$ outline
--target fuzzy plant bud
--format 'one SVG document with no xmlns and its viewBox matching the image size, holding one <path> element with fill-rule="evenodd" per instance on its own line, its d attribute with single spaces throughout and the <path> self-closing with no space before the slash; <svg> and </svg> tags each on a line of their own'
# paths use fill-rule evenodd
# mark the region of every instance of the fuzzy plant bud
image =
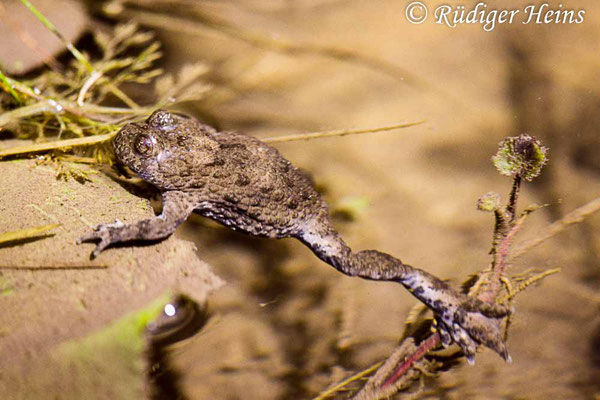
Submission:
<svg viewBox="0 0 600 400">
<path fill-rule="evenodd" d="M 489 192 L 479 197 L 477 204 L 477 209 L 481 211 L 493 212 L 500 208 L 500 195 L 494 192 Z"/>
<path fill-rule="evenodd" d="M 492 158 L 493 163 L 497 169 L 502 175 L 511 176 L 519 176 L 524 179 L 530 181 L 539 175 L 543 166 L 547 163 L 547 148 L 541 145 L 540 141 L 533 137 L 527 134 L 522 134 L 516 137 L 508 137 L 500 143 L 498 151 Z"/>
</svg>

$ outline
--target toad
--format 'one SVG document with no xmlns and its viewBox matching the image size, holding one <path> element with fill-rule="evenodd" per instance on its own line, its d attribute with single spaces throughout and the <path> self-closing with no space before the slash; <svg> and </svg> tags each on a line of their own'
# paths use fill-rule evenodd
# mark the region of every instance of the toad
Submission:
<svg viewBox="0 0 600 400">
<path fill-rule="evenodd" d="M 270 238 L 296 238 L 310 248 L 318 258 L 344 274 L 377 281 L 393 281 L 401 284 L 433 311 L 442 341 L 446 346 L 455 341 L 465 354 L 469 362 L 473 363 L 478 345 L 488 346 L 510 362 L 510 357 L 500 331 L 500 321 L 511 311 L 506 306 L 484 302 L 461 293 L 428 272 L 411 266 L 388 254 L 374 250 L 354 251 L 347 245 L 331 224 L 327 205 L 314 188 L 309 178 L 271 147 L 257 139 L 240 133 L 218 131 L 195 119 L 161 110 L 154 112 L 145 122 L 128 124 L 122 128 L 112 141 L 117 161 L 160 190 L 163 204 L 162 214 L 127 225 L 119 221 L 98 225 L 95 230 L 81 237 L 78 242 L 99 241 L 91 256 L 96 256 L 112 244 L 135 240 L 158 240 L 168 237 L 193 211 L 232 229 L 254 236 Z"/>
</svg>

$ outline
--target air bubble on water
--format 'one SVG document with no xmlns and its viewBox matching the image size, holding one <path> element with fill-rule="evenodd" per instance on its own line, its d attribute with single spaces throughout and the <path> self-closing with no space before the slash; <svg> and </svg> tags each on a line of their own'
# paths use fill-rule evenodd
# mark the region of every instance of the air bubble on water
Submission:
<svg viewBox="0 0 600 400">
<path fill-rule="evenodd" d="M 56 112 L 60 113 L 64 111 L 64 107 L 58 103 L 54 100 L 50 99 L 48 102 L 56 111 Z"/>
<path fill-rule="evenodd" d="M 175 306 L 169 303 L 164 306 L 164 313 L 169 317 L 171 317 L 175 315 L 176 314 L 176 310 Z"/>
</svg>

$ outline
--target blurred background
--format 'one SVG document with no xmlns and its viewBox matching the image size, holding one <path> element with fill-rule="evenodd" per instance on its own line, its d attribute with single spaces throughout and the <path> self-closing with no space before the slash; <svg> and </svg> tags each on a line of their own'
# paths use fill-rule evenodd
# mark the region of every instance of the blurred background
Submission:
<svg viewBox="0 0 600 400">
<path fill-rule="evenodd" d="M 405 13 L 409 1 L 311 0 L 183 0 L 87 2 L 37 0 L 35 4 L 83 49 L 90 31 L 107 30 L 116 23 L 134 21 L 157 34 L 162 46 L 161 68 L 175 73 L 188 63 L 203 63 L 208 69 L 203 79 L 209 89 L 202 99 L 173 106 L 223 130 L 236 130 L 262 138 L 294 133 L 377 126 L 424 120 L 423 124 L 400 131 L 284 143 L 276 146 L 293 164 L 309 172 L 331 206 L 337 226 L 353 249 L 379 249 L 456 284 L 488 265 L 493 223 L 491 215 L 475 210 L 478 197 L 495 190 L 506 200 L 512 181 L 496 172 L 490 160 L 502 138 L 528 132 L 549 147 L 549 163 L 538 180 L 523 185 L 520 205 L 549 204 L 529 219 L 520 240 L 536 237 L 550 223 L 599 196 L 600 182 L 600 6 L 596 1 L 564 0 L 563 9 L 586 10 L 583 24 L 500 24 L 487 33 L 480 24 L 464 24 L 453 28 L 434 22 L 434 9 L 443 3 L 427 0 L 429 18 L 421 24 L 408 23 Z M 409 310 L 417 301 L 396 285 L 346 278 L 317 259 L 297 241 L 253 239 L 215 226 L 199 218 L 191 218 L 174 236 L 196 243 L 198 257 L 227 283 L 207 299 L 217 317 L 195 339 L 178 343 L 168 357 L 177 377 L 177 397 L 188 399 L 267 399 L 312 398 L 329 385 L 388 356 L 396 346 Z M 466 399 L 587 399 L 600 397 L 600 309 L 599 216 L 592 216 L 514 262 L 514 271 L 561 267 L 562 271 L 517 298 L 508 343 L 514 363 L 506 364 L 488 350 L 478 354 L 476 368 L 464 364 L 427 380 L 421 398 Z M 4 68 L 14 67 L 12 74 L 29 73 L 40 65 L 40 53 L 7 37 L 1 41 Z M 5 0 L 2 27 L 8 31 L 43 29 L 37 20 L 29 20 L 20 2 Z M 537 2 L 489 0 L 486 9 L 521 9 Z M 148 103 L 149 89 L 133 86 L 126 92 L 141 104 Z M 37 56 L 18 65 L 8 59 L 17 49 Z M 60 55 L 60 42 L 55 50 L 39 39 L 37 47 Z M 444 2 L 470 10 L 477 2 Z M 559 2 L 549 1 L 550 8 L 559 9 Z M 95 395 L 103 399 L 101 387 Z"/>
</svg>

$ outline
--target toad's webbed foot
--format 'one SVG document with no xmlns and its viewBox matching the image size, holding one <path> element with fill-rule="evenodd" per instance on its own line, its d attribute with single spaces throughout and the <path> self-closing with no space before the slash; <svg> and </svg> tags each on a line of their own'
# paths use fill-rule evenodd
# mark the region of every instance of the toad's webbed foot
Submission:
<svg viewBox="0 0 600 400">
<path fill-rule="evenodd" d="M 80 243 L 100 240 L 92 253 L 93 258 L 97 257 L 103 250 L 112 244 L 122 241 L 120 233 L 126 225 L 116 219 L 114 223 L 97 225 L 92 232 L 90 232 L 84 235 L 77 240 L 77 244 L 82 244 Z"/>
<path fill-rule="evenodd" d="M 436 312 L 436 320 L 442 342 L 446 347 L 454 342 L 462 349 L 470 365 L 474 364 L 474 359 L 478 345 L 483 345 L 495 351 L 508 362 L 512 362 L 500 328 L 501 320 L 511 312 L 511 308 L 506 306 L 483 302 L 475 298 L 458 294 L 459 306 Z"/>
<path fill-rule="evenodd" d="M 454 342 L 462 349 L 469 363 L 473 364 L 478 345 L 483 345 L 495 351 L 509 363 L 511 360 L 500 329 L 501 320 L 510 313 L 511 309 L 507 306 L 484 302 L 456 291 L 438 278 L 422 270 L 403 264 L 403 276 L 396 280 L 403 284 L 411 293 L 425 304 L 434 312 L 442 343 L 447 346 Z"/>
</svg>

